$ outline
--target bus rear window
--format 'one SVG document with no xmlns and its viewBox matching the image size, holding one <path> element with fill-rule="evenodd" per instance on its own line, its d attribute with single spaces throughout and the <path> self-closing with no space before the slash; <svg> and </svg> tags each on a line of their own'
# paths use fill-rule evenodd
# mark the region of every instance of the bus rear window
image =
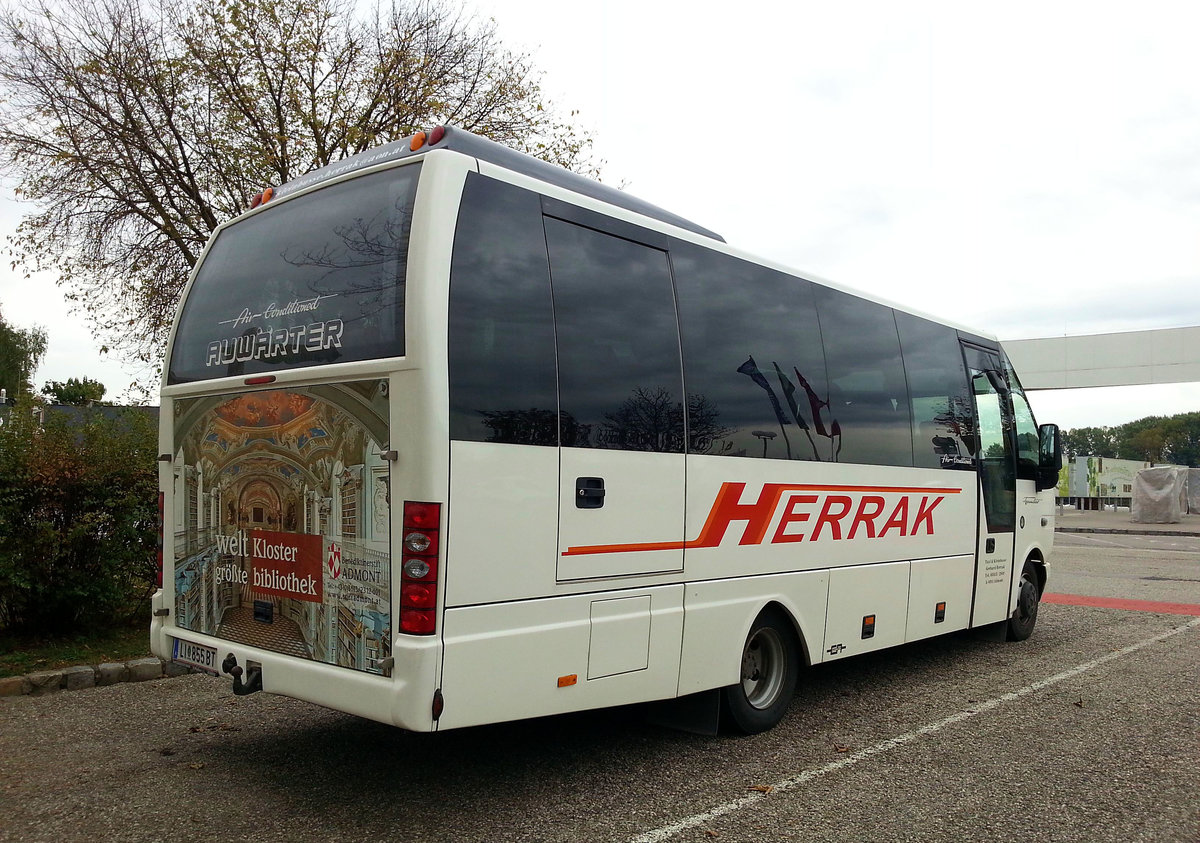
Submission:
<svg viewBox="0 0 1200 843">
<path fill-rule="evenodd" d="M 168 383 L 174 384 L 214 378 L 255 374 L 291 368 L 404 355 L 404 300 L 407 254 L 419 165 L 410 165 L 339 183 L 267 209 L 221 231 L 211 245 L 183 307 L 170 356 Z"/>
</svg>

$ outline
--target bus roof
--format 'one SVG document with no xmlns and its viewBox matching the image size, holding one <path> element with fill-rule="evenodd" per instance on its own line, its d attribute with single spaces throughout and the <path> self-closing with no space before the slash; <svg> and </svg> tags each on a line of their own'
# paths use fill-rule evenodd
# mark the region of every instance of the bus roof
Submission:
<svg viewBox="0 0 1200 843">
<path fill-rule="evenodd" d="M 456 151 L 556 186 L 564 188 L 718 241 L 725 242 L 723 237 L 688 220 L 635 197 L 625 192 L 507 147 L 483 137 L 453 126 L 446 126 L 440 136 L 436 128 L 430 133 L 429 142 L 414 147 L 413 138 L 407 138 L 362 152 L 325 166 L 284 184 L 273 192 L 276 199 L 292 194 L 316 184 L 358 170 L 440 149 Z"/>
</svg>

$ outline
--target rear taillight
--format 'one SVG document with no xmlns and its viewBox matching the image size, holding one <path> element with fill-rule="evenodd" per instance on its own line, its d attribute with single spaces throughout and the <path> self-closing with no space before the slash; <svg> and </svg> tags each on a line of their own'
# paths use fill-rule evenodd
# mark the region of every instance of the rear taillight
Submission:
<svg viewBox="0 0 1200 843">
<path fill-rule="evenodd" d="M 427 635 L 436 633 L 437 584 L 441 504 L 405 501 L 403 512 L 400 613 L 399 626 L 401 633 Z"/>
<path fill-rule="evenodd" d="M 157 568 L 156 581 L 158 586 L 162 588 L 163 582 L 164 554 L 164 536 L 165 494 L 160 491 L 158 497 L 158 526 L 157 549 Z"/>
</svg>

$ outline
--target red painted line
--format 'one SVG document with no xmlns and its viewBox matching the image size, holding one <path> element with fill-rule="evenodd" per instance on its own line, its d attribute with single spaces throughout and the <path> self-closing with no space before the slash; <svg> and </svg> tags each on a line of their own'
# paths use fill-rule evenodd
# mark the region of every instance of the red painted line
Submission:
<svg viewBox="0 0 1200 843">
<path fill-rule="evenodd" d="M 1130 599 L 1095 597 L 1066 594 L 1044 593 L 1040 600 L 1045 603 L 1151 612 L 1156 613 L 1195 616 L 1200 616 L 1200 604 L 1192 604 L 1150 601 Z"/>
</svg>

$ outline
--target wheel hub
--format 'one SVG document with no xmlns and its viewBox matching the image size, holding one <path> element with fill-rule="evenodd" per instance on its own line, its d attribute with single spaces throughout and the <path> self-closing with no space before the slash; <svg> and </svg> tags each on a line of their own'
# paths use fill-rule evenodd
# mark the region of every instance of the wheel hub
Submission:
<svg viewBox="0 0 1200 843">
<path fill-rule="evenodd" d="M 771 628 L 765 627 L 756 631 L 749 639 L 743 652 L 741 671 L 742 685 L 747 701 L 757 709 L 769 708 L 776 701 L 784 685 L 786 669 L 785 645 L 778 632 Z"/>
</svg>

